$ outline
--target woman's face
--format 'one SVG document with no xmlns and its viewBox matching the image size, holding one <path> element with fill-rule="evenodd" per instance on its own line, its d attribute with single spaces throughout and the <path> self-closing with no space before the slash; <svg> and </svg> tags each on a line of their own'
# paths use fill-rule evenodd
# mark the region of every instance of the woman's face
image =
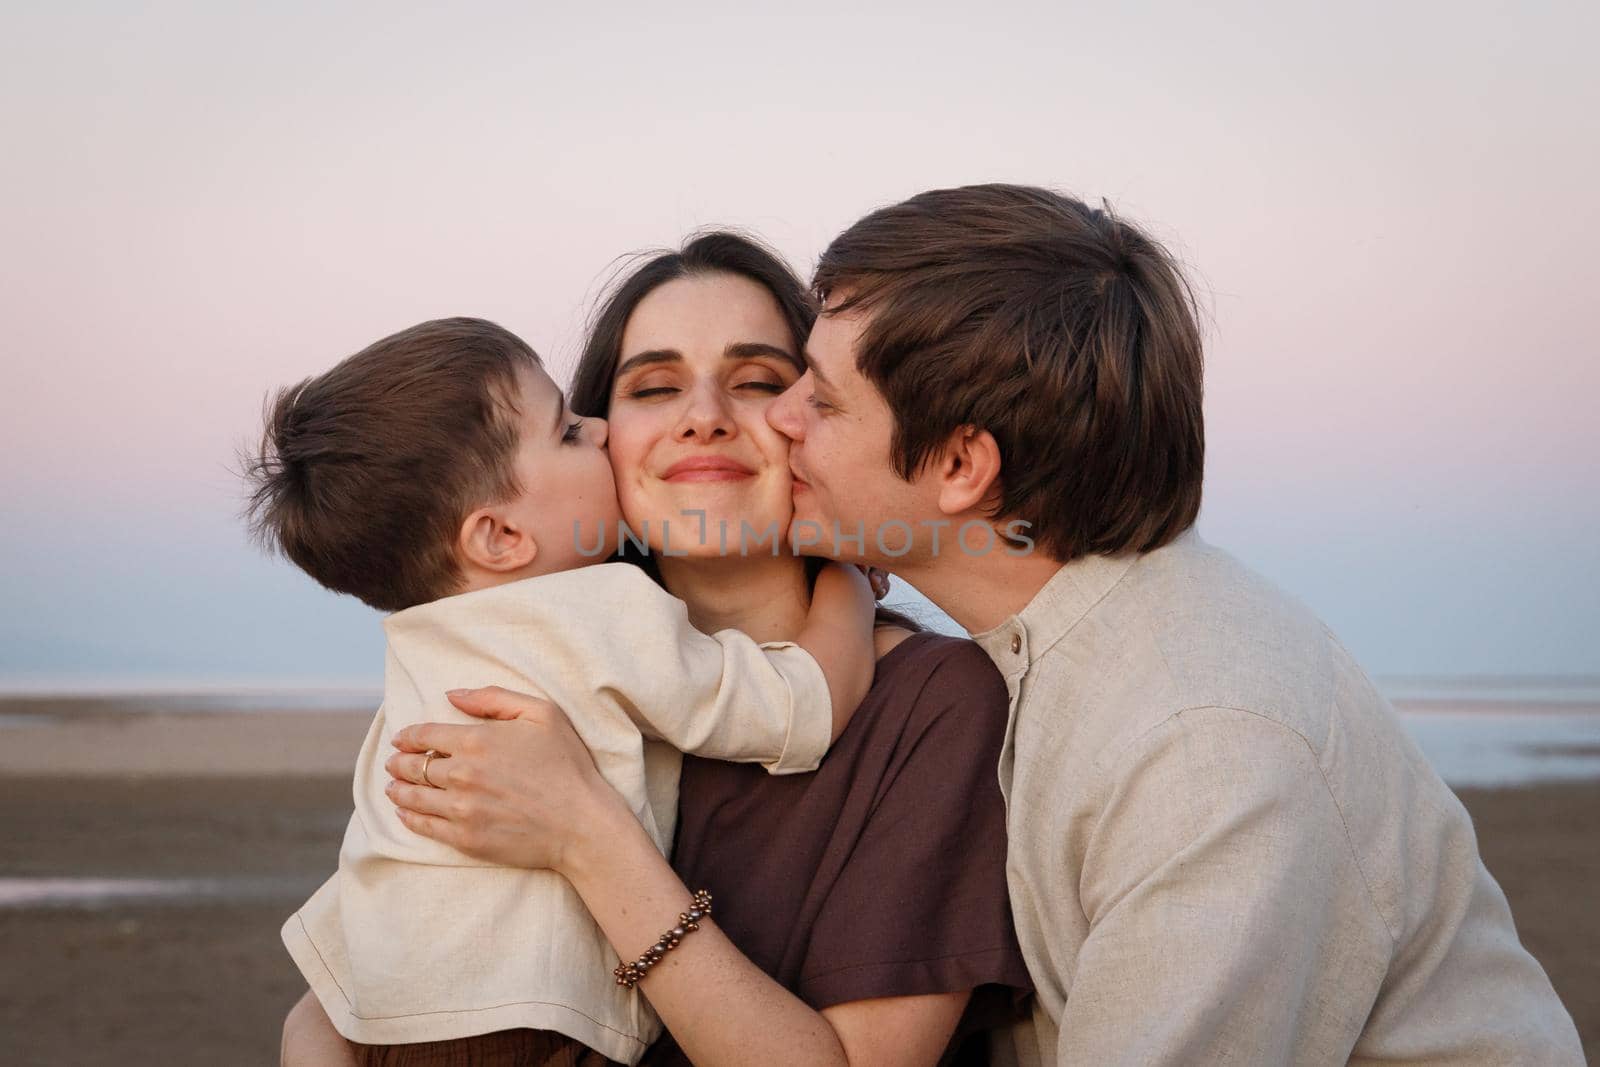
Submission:
<svg viewBox="0 0 1600 1067">
<path fill-rule="evenodd" d="M 777 301 L 762 285 L 737 275 L 714 274 L 675 279 L 656 288 L 636 306 L 626 325 L 609 413 L 609 449 L 622 515 L 635 536 L 647 535 L 653 553 L 705 557 L 740 552 L 742 524 L 749 526 L 742 541 L 750 554 L 774 552 L 769 528 L 781 544 L 787 532 L 792 506 L 786 439 L 767 424 L 765 410 L 801 373 L 801 360 Z"/>
</svg>

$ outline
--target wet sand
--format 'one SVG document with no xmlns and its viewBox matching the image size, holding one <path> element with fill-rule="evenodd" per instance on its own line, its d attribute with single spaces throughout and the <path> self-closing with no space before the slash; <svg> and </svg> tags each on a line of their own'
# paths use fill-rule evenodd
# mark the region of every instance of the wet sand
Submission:
<svg viewBox="0 0 1600 1067">
<path fill-rule="evenodd" d="M 7 825 L 0 851 L 0 877 L 62 875 L 104 878 L 236 878 L 256 890 L 241 900 L 220 894 L 199 900 L 129 900 L 96 906 L 0 908 L 0 1031 L 7 1035 L 3 1062 L 32 1065 L 243 1065 L 276 1063 L 280 1020 L 305 987 L 277 937 L 282 921 L 333 868 L 351 803 L 349 781 L 342 776 L 309 778 L 181 778 L 143 781 L 100 778 L 7 778 L 0 782 L 0 807 Z"/>
<path fill-rule="evenodd" d="M 373 715 L 373 711 L 153 712 L 140 710 L 137 702 L 15 698 L 0 700 L 0 777 L 27 775 L 111 777 L 233 776 L 292 777 L 349 775 Z"/>
<path fill-rule="evenodd" d="M 1577 1026 L 1589 1061 L 1600 1065 L 1600 781 L 1492 790 L 1459 790 L 1459 795 L 1473 817 L 1484 862 L 1506 893 L 1522 942 L 1545 968 Z"/>
<path fill-rule="evenodd" d="M 171 761 L 200 772 L 155 774 L 160 761 L 140 746 L 157 743 L 172 725 L 117 725 L 120 747 L 103 732 L 68 765 L 93 768 L 62 775 L 36 759 L 19 768 L 18 726 L 0 733 L 9 770 L 0 774 L 0 880 L 25 876 L 226 880 L 212 896 L 111 901 L 98 905 L 0 907 L 0 1031 L 6 1035 L 1 1061 L 18 1064 L 239 1065 L 275 1063 L 280 1019 L 304 987 L 277 939 L 282 920 L 333 867 L 351 799 L 345 770 L 361 735 L 357 716 L 328 734 L 290 735 L 273 775 L 240 775 L 231 760 L 209 760 L 191 749 Z M 1589 1057 L 1600 1063 L 1600 871 L 1600 782 L 1462 792 L 1478 826 L 1485 860 L 1507 891 L 1524 941 L 1545 966 L 1583 1034 Z M 238 729 L 285 734 L 282 718 L 251 715 Z M 307 772 L 320 761 L 339 764 L 339 774 Z"/>
</svg>

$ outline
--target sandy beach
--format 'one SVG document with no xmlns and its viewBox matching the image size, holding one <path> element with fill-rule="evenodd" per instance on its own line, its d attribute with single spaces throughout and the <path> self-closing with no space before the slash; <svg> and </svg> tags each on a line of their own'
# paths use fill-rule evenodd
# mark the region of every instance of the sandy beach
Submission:
<svg viewBox="0 0 1600 1067">
<path fill-rule="evenodd" d="M 0 1025 L 6 1035 L 4 1062 L 29 1065 L 273 1064 L 282 1015 L 303 987 L 276 934 L 285 916 L 332 870 L 350 803 L 347 773 L 370 713 L 162 714 L 60 701 L 0 703 L 0 806 L 5 826 L 0 849 Z M 1590 1059 L 1600 1060 L 1600 910 L 1593 903 L 1600 880 L 1600 781 L 1460 792 L 1478 827 L 1485 860 L 1508 894 L 1524 941 L 1545 967 L 1580 1027 Z"/>
</svg>

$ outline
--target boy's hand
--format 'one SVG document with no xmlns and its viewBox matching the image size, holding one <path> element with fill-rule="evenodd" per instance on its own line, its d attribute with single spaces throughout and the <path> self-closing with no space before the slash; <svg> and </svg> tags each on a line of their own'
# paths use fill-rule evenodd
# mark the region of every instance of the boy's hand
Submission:
<svg viewBox="0 0 1600 1067">
<path fill-rule="evenodd" d="M 858 569 L 867 577 L 875 600 L 880 601 L 885 598 L 890 588 L 890 576 L 888 572 L 880 568 L 864 564 L 857 564 Z"/>
</svg>

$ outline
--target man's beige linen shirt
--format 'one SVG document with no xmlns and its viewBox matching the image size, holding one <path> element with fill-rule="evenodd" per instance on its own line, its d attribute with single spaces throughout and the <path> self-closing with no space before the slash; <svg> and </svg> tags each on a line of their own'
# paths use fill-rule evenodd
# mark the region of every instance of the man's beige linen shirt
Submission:
<svg viewBox="0 0 1600 1067">
<path fill-rule="evenodd" d="M 349 1039 L 374 1045 L 431 1041 L 521 1027 L 559 1031 L 624 1064 L 636 1062 L 661 1028 L 641 994 L 615 984 L 617 957 L 569 884 L 554 872 L 505 868 L 483 863 L 404 828 L 384 793 L 389 741 L 402 726 L 425 721 L 478 722 L 447 703 L 448 689 L 494 685 L 545 695 L 565 710 L 604 778 L 621 793 L 662 852 L 669 850 L 675 825 L 681 752 L 766 765 L 775 774 L 815 770 L 830 742 L 833 715 L 826 680 L 813 657 L 790 642 L 757 643 L 734 629 L 707 636 L 690 626 L 685 606 L 631 564 L 601 564 L 442 599 L 385 618 L 387 649 L 384 699 L 358 758 L 354 784 L 355 809 L 341 849 L 339 871 L 284 925 L 283 940 L 337 1029 Z"/>
<path fill-rule="evenodd" d="M 1481 862 L 1469 816 L 1400 727 L 1392 710 L 1328 630 L 1304 609 L 1193 533 L 1143 556 L 1088 557 L 1063 566 L 1020 614 L 976 637 L 1008 680 L 1013 712 L 999 770 L 1008 805 L 1008 875 L 1018 933 L 1038 994 L 1031 1025 L 1019 1026 L 999 1054 L 1026 1064 L 1064 1065 L 1583 1064 L 1577 1033 L 1541 968 L 1519 943 L 1504 896 Z"/>
</svg>

